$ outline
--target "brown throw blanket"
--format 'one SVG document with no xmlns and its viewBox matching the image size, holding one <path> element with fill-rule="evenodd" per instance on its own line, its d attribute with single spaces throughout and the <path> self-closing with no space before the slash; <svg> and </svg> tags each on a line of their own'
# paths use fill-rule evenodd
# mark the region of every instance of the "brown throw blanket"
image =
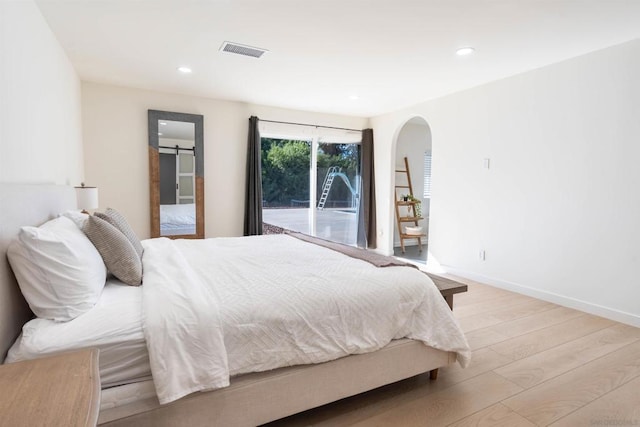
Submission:
<svg viewBox="0 0 640 427">
<path fill-rule="evenodd" d="M 297 232 L 286 230 L 284 233 L 304 241 L 328 248 L 354 258 L 368 262 L 377 267 L 403 266 L 416 268 L 429 277 L 440 291 L 445 294 L 452 298 L 452 293 L 467 292 L 467 286 L 459 282 L 431 273 L 421 270 L 415 265 L 404 262 L 390 256 L 385 256 L 359 248 L 354 247 L 314 237 Z M 452 308 L 452 300 L 447 300 Z"/>
<path fill-rule="evenodd" d="M 356 259 L 365 261 L 377 267 L 403 266 L 415 268 L 419 268 L 416 266 L 399 260 L 390 256 L 386 256 L 359 248 L 346 245 L 314 237 L 297 232 L 289 231 L 285 231 L 286 234 L 304 241 L 328 248 Z"/>
</svg>

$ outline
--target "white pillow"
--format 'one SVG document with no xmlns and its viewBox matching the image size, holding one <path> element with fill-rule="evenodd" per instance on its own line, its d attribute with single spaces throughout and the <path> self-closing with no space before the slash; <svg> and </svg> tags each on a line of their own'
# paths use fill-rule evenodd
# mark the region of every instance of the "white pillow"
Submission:
<svg viewBox="0 0 640 427">
<path fill-rule="evenodd" d="M 71 320 L 93 307 L 99 298 L 106 281 L 106 267 L 98 251 L 74 222 L 65 216 L 61 216 L 46 223 L 39 227 L 22 226 L 17 238 L 9 246 L 7 255 L 21 290 L 31 309 L 38 317 L 61 321 Z"/>
<path fill-rule="evenodd" d="M 89 215 L 82 212 L 78 210 L 70 210 L 58 215 L 60 216 L 64 216 L 72 220 L 77 226 L 82 231 L 89 217 Z"/>
</svg>

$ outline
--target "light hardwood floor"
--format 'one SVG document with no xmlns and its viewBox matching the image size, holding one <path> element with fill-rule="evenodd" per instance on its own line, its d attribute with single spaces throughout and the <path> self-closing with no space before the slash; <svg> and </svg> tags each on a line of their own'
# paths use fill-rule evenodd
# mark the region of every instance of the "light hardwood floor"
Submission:
<svg viewBox="0 0 640 427">
<path fill-rule="evenodd" d="M 454 313 L 466 334 L 473 353 L 471 365 L 465 370 L 457 365 L 441 369 L 437 380 L 433 381 L 425 374 L 271 423 L 272 426 L 474 426 L 640 426 L 640 329 L 471 281 L 457 279 L 468 284 L 469 292 L 454 296 Z"/>
</svg>

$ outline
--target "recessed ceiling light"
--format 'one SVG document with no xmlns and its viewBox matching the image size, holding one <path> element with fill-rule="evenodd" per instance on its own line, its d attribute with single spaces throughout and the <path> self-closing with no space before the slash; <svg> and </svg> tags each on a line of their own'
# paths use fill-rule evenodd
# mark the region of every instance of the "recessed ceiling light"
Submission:
<svg viewBox="0 0 640 427">
<path fill-rule="evenodd" d="M 358 100 L 359 98 L 359 96 L 354 94 L 352 95 L 350 95 L 349 98 L 351 100 Z"/>
<path fill-rule="evenodd" d="M 188 74 L 192 72 L 192 70 L 191 68 L 184 66 L 182 66 L 178 68 L 178 72 L 179 71 L 182 73 Z"/>
<path fill-rule="evenodd" d="M 165 126 L 168 124 L 165 122 L 159 122 L 160 125 Z"/>
<path fill-rule="evenodd" d="M 162 132 L 158 132 L 158 136 L 162 136 L 164 134 Z"/>
<path fill-rule="evenodd" d="M 456 50 L 456 54 L 459 56 L 465 56 L 473 53 L 476 50 L 472 47 L 463 47 Z"/>
</svg>

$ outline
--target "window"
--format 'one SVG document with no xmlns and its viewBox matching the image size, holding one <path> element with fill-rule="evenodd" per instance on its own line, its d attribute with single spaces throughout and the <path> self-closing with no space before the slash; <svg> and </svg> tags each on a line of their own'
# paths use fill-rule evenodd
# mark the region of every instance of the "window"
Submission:
<svg viewBox="0 0 640 427">
<path fill-rule="evenodd" d="M 261 129 L 263 206 L 263 220 L 265 224 L 301 232 L 326 239 L 355 246 L 357 242 L 358 215 L 360 184 L 360 132 L 331 133 L 331 129 L 327 130 L 310 129 L 314 131 L 295 133 L 302 127 L 297 125 L 293 130 L 282 132 L 271 129 Z"/>
<path fill-rule="evenodd" d="M 426 151 L 424 154 L 424 184 L 423 197 L 428 200 L 431 196 L 431 167 L 432 157 L 431 152 Z"/>
</svg>

